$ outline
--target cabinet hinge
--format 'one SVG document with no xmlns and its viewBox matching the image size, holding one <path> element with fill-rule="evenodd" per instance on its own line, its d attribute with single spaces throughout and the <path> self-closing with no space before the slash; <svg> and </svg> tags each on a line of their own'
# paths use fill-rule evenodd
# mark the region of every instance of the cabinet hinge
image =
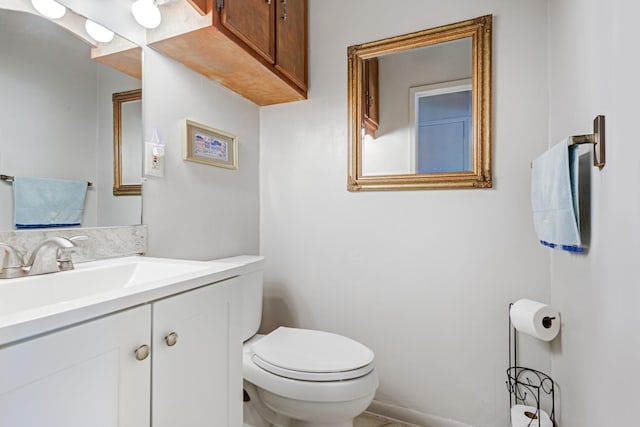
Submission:
<svg viewBox="0 0 640 427">
<path fill-rule="evenodd" d="M 216 6 L 219 13 L 224 7 L 224 0 L 216 0 Z"/>
</svg>

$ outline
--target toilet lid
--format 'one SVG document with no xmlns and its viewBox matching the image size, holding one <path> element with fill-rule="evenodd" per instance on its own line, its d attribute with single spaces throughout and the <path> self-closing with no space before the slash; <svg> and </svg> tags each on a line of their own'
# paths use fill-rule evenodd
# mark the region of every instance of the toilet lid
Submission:
<svg viewBox="0 0 640 427">
<path fill-rule="evenodd" d="M 333 333 L 311 330 L 281 327 L 251 345 L 251 357 L 255 364 L 268 371 L 287 378 L 311 381 L 333 381 L 350 379 L 363 376 L 373 370 L 374 353 L 367 347 L 351 339 Z"/>
</svg>

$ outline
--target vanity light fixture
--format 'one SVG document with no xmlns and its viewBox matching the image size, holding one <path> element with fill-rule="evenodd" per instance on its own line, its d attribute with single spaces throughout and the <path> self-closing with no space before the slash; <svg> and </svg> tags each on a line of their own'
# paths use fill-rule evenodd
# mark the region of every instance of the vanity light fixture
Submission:
<svg viewBox="0 0 640 427">
<path fill-rule="evenodd" d="M 90 37 L 98 42 L 103 43 L 108 43 L 112 41 L 114 37 L 114 33 L 108 29 L 99 24 L 87 19 L 85 23 L 85 28 Z"/>
<path fill-rule="evenodd" d="M 136 0 L 131 6 L 132 13 L 136 21 L 142 26 L 148 29 L 152 29 L 158 27 L 161 21 L 161 14 L 157 4 L 154 0 Z"/>
<path fill-rule="evenodd" d="M 50 19 L 60 19 L 65 15 L 66 11 L 66 7 L 54 0 L 31 0 L 31 4 L 35 9 L 38 12 L 42 15 Z"/>
</svg>

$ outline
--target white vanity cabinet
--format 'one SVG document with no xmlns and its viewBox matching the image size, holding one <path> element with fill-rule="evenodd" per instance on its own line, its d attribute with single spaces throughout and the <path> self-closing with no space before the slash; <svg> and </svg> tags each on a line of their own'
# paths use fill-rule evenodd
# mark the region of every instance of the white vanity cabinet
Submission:
<svg viewBox="0 0 640 427">
<path fill-rule="evenodd" d="M 0 427 L 158 427 L 199 426 L 234 427 L 242 425 L 242 354 L 240 292 L 234 285 L 235 277 L 223 281 L 173 295 L 77 325 L 51 332 L 0 348 Z M 150 349 L 150 355 L 144 359 L 144 353 L 135 351 L 144 344 Z"/>
<path fill-rule="evenodd" d="M 150 357 L 140 362 L 135 358 L 134 350 L 143 344 L 150 342 L 151 318 L 151 307 L 146 305 L 48 334 L 0 349 L 0 427 L 137 427 L 150 425 Z"/>
<path fill-rule="evenodd" d="M 239 278 L 234 278 L 159 301 L 153 303 L 152 427 L 208 426 L 225 427 L 237 427 L 242 425 L 242 351 L 240 297 L 239 287 L 235 283 Z"/>
</svg>

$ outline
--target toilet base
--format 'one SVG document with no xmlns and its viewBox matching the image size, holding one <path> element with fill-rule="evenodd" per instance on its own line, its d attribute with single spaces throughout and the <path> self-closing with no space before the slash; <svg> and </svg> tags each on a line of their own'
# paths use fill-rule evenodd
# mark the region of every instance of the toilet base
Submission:
<svg viewBox="0 0 640 427">
<path fill-rule="evenodd" d="M 259 388 L 244 380 L 244 388 L 251 400 L 244 403 L 243 411 L 244 415 L 244 422 L 254 427 L 353 427 L 354 418 L 364 412 L 372 400 L 374 393 L 354 400 L 343 402 L 312 402 L 289 399 Z"/>
</svg>

